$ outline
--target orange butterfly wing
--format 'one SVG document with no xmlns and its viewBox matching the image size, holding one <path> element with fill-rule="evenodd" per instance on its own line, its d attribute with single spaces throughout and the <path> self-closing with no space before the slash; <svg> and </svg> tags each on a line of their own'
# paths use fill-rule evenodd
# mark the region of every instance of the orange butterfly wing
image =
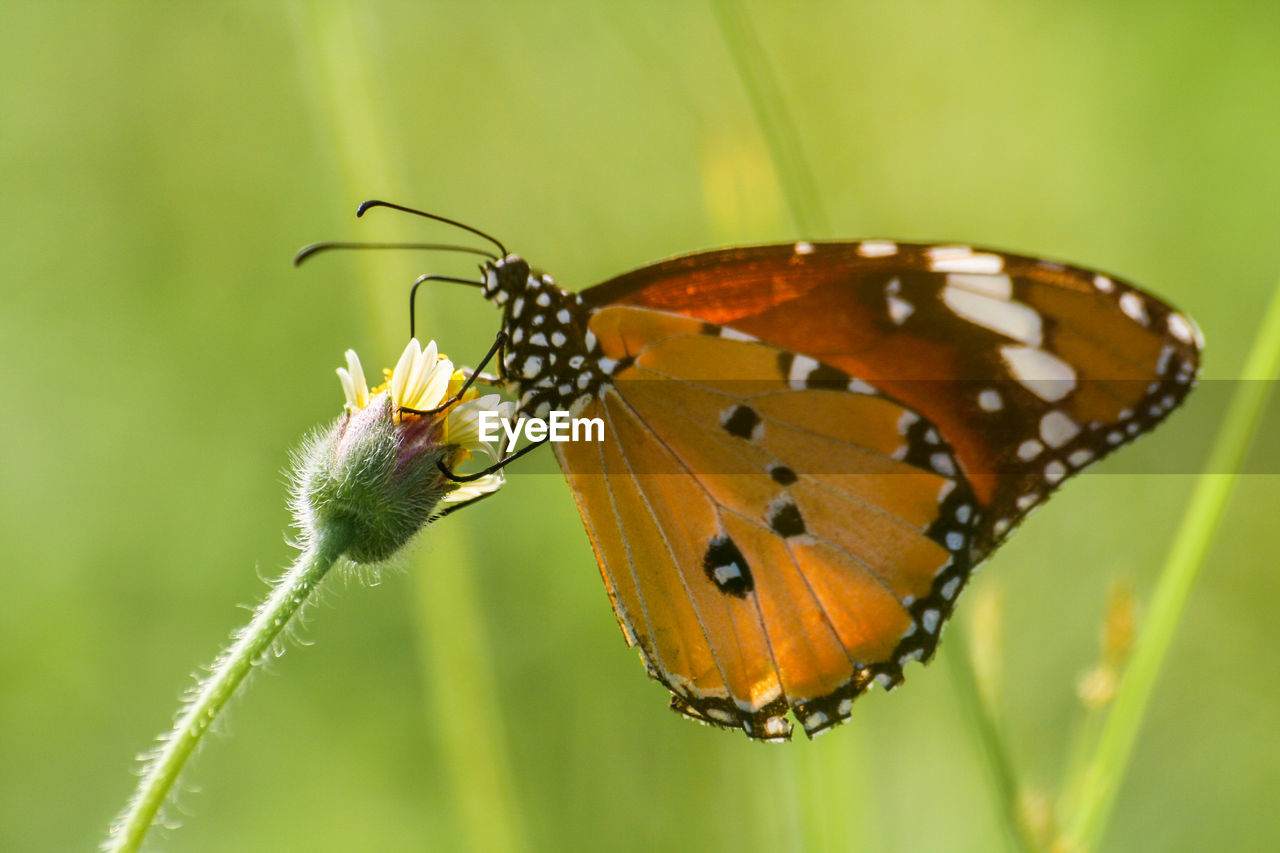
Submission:
<svg viewBox="0 0 1280 853">
<path fill-rule="evenodd" d="M 986 552 L 1066 477 L 1155 426 L 1182 401 L 1193 385 L 1199 364 L 1200 333 L 1188 318 L 1128 282 L 1080 268 L 986 249 L 865 241 L 858 243 L 800 243 L 721 250 L 676 258 L 631 272 L 583 292 L 585 306 L 631 305 L 676 313 L 727 326 L 804 357 L 792 363 L 792 378 L 821 378 L 827 366 L 859 378 L 916 411 L 946 436 L 986 513 L 979 539 Z"/>
<path fill-rule="evenodd" d="M 639 649 L 647 667 L 673 693 L 673 707 L 692 717 L 764 739 L 784 739 L 791 731 L 784 714 L 791 707 L 811 736 L 848 717 L 853 699 L 877 678 L 888 687 L 900 682 L 902 663 L 932 655 L 940 628 L 969 570 L 969 549 L 976 515 L 973 497 L 941 438 L 925 444 L 919 415 L 867 388 L 858 393 L 841 390 L 794 388 L 781 368 L 789 353 L 766 344 L 722 336 L 699 321 L 644 309 L 612 307 L 599 310 L 589 321 L 605 359 L 630 361 L 582 415 L 605 420 L 605 442 L 556 444 L 556 450 L 578 502 L 624 634 Z M 937 470 L 905 461 L 912 457 L 937 460 Z"/>
<path fill-rule="evenodd" d="M 565 292 L 514 255 L 486 266 L 484 294 L 504 310 L 501 373 L 519 395 L 520 411 L 539 416 L 558 408 L 606 422 L 605 442 L 554 445 L 584 519 L 622 629 L 683 714 L 765 739 L 789 737 L 788 708 L 812 735 L 848 717 L 853 699 L 871 683 L 898 684 L 904 662 L 928 659 L 967 575 L 1021 519 L 1069 476 L 1159 423 L 1190 392 L 1198 368 L 1200 336 L 1192 321 L 1132 285 L 1088 270 L 989 250 L 865 241 L 749 247 L 696 254 L 646 267 L 577 294 Z"/>
</svg>

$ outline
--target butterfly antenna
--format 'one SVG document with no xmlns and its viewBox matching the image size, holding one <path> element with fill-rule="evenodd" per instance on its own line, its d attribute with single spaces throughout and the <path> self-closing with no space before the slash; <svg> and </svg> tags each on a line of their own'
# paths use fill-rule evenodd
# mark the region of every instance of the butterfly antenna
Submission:
<svg viewBox="0 0 1280 853">
<path fill-rule="evenodd" d="M 361 218 L 368 209 L 375 207 L 386 207 L 447 224 L 465 230 L 482 238 L 494 244 L 500 251 L 504 258 L 508 253 L 505 247 L 500 241 L 488 234 L 473 227 L 449 218 L 389 202 L 378 200 L 367 200 L 359 205 L 356 216 Z"/>
<path fill-rule="evenodd" d="M 490 251 L 468 246 L 449 244 L 407 242 L 390 242 L 386 243 L 368 242 L 326 241 L 308 245 L 299 250 L 293 258 L 293 264 L 297 266 L 314 255 L 324 251 L 335 249 L 413 249 L 460 252 L 474 254 L 493 260 L 499 259 Z"/>
</svg>

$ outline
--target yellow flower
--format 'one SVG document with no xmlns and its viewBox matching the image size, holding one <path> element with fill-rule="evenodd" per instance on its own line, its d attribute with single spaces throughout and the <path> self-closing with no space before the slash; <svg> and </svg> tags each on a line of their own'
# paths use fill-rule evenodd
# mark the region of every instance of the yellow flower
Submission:
<svg viewBox="0 0 1280 853">
<path fill-rule="evenodd" d="M 440 355 L 433 341 L 424 348 L 412 339 L 386 382 L 370 390 L 359 358 L 353 350 L 346 353 L 346 366 L 337 370 L 345 398 L 345 412 L 327 433 L 308 442 L 299 457 L 293 504 L 304 539 L 312 538 L 326 525 L 343 527 L 351 533 L 347 556 L 358 562 L 377 562 L 393 555 L 426 523 L 451 509 L 494 492 L 506 481 L 501 470 L 461 484 L 446 477 L 441 468 L 452 471 L 474 456 L 498 460 L 497 442 L 484 442 L 479 435 L 480 414 L 489 411 L 510 419 L 515 408 L 495 394 L 481 396 L 473 388 L 454 400 L 465 379 L 449 360 Z"/>
<path fill-rule="evenodd" d="M 442 412 L 434 415 L 415 414 L 434 410 L 453 397 L 465 382 L 465 374 L 455 369 L 451 360 L 440 354 L 434 340 L 422 347 L 417 339 L 411 339 L 387 381 L 370 391 L 357 354 L 352 350 L 346 351 L 347 367 L 336 369 L 346 397 L 345 409 L 352 413 L 378 403 L 382 395 L 389 395 L 395 422 L 405 424 L 427 418 L 437 419 L 437 428 L 427 431 L 449 449 L 447 466 L 451 468 L 468 460 L 477 454 L 495 461 L 501 457 L 494 443 L 480 439 L 479 421 L 481 412 L 494 412 L 508 420 L 514 415 L 514 403 L 502 402 L 498 394 L 480 395 L 472 386 L 461 399 Z M 499 471 L 474 481 L 458 484 L 441 499 L 442 504 L 455 504 L 474 499 L 497 489 L 505 482 L 504 474 Z"/>
</svg>

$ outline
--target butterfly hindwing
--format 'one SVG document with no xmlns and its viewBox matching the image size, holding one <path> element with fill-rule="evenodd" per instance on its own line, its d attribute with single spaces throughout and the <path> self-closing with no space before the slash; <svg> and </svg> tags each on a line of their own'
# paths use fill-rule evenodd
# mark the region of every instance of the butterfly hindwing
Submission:
<svg viewBox="0 0 1280 853">
<path fill-rule="evenodd" d="M 851 394 L 852 377 L 841 377 L 844 391 L 791 382 L 786 351 L 677 316 L 635 308 L 606 308 L 590 321 L 604 359 L 626 363 L 591 411 L 604 416 L 606 440 L 602 446 L 564 445 L 557 448 L 600 559 L 625 634 L 638 646 L 650 670 L 672 690 L 674 707 L 701 720 L 743 728 L 754 737 L 785 738 L 790 726 L 781 716 L 791 706 L 811 734 L 847 718 L 852 700 L 876 677 L 890 687 L 901 679 L 901 663 L 928 656 L 968 568 L 969 537 L 977 517 L 949 450 L 916 414 L 864 386 Z M 716 662 L 719 678 L 706 667 L 708 655 Z M 703 627 L 702 640 L 690 626 L 694 620 Z"/>
</svg>

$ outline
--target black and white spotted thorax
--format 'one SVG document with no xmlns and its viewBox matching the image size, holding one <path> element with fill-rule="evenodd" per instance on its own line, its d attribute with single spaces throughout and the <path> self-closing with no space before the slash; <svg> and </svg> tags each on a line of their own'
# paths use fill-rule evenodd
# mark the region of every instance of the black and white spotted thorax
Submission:
<svg viewBox="0 0 1280 853">
<path fill-rule="evenodd" d="M 503 310 L 502 330 L 507 334 L 499 365 L 499 374 L 517 399 L 517 416 L 547 418 L 552 410 L 569 411 L 574 417 L 582 413 L 621 365 L 602 359 L 595 337 L 588 328 L 589 313 L 580 296 L 560 288 L 549 275 L 533 271 L 520 256 L 512 254 L 484 266 L 484 296 Z"/>
</svg>

